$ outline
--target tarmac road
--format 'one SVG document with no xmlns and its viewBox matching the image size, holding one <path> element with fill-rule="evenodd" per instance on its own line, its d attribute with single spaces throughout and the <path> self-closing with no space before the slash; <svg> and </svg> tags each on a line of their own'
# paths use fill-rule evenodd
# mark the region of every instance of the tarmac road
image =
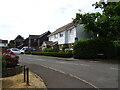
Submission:
<svg viewBox="0 0 120 90">
<path fill-rule="evenodd" d="M 25 65 L 26 65 L 34 72 L 42 77 L 46 84 L 47 84 L 48 88 L 94 88 L 118 88 L 118 64 L 114 63 L 106 63 L 97 61 L 81 60 L 75 60 L 70 58 L 64 59 L 66 58 L 58 58 L 42 56 L 28 55 L 20 55 L 20 64 Z"/>
</svg>

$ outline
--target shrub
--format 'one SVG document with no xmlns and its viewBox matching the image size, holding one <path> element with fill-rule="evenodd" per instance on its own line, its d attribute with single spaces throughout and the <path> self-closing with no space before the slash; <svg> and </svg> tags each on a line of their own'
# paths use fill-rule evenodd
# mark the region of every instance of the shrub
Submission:
<svg viewBox="0 0 120 90">
<path fill-rule="evenodd" d="M 71 52 L 72 53 L 74 51 L 68 48 L 67 49 L 66 47 L 65 52 Z"/>
<path fill-rule="evenodd" d="M 19 56 L 16 55 L 10 51 L 5 49 L 2 49 L 2 51 L 3 61 L 4 59 L 6 63 L 6 67 L 12 67 L 17 66 L 18 62 Z"/>
<path fill-rule="evenodd" d="M 43 52 L 53 52 L 53 50 L 54 49 L 45 47 L 44 49 L 43 47 Z"/>
<path fill-rule="evenodd" d="M 69 52 L 26 52 L 28 55 L 28 53 L 34 55 L 41 55 L 48 56 L 61 57 L 68 58 L 73 56 L 73 54 Z"/>
<path fill-rule="evenodd" d="M 63 44 L 62 49 L 62 51 L 65 51 L 66 48 L 69 48 L 68 44 Z"/>
<path fill-rule="evenodd" d="M 112 41 L 105 39 L 100 38 L 96 38 L 94 39 L 90 39 L 86 40 L 76 41 L 74 45 L 74 51 L 73 55 L 74 53 L 74 58 L 84 58 L 88 59 L 95 58 L 111 58 L 115 57 L 116 52 L 115 47 L 115 43 L 112 42 Z M 99 55 L 99 54 L 103 54 L 104 55 Z"/>
<path fill-rule="evenodd" d="M 115 55 L 116 59 L 120 59 L 120 43 L 116 41 L 114 42 L 115 48 L 115 54 L 116 56 Z"/>
</svg>

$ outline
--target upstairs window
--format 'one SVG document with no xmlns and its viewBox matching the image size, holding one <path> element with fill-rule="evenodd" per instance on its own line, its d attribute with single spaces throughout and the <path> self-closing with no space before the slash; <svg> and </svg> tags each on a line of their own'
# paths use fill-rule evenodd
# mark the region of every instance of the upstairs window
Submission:
<svg viewBox="0 0 120 90">
<path fill-rule="evenodd" d="M 70 28 L 69 33 L 72 33 L 72 29 L 71 30 Z"/>
<path fill-rule="evenodd" d="M 59 34 L 61 38 L 62 36 L 63 38 L 63 33 L 62 32 Z"/>
<path fill-rule="evenodd" d="M 57 34 L 55 35 L 54 36 L 55 39 L 59 37 L 58 36 Z"/>
</svg>

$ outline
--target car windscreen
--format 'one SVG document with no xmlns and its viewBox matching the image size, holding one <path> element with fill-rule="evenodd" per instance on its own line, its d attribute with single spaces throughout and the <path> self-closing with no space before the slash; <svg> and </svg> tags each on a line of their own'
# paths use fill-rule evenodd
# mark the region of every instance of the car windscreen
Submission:
<svg viewBox="0 0 120 90">
<path fill-rule="evenodd" d="M 19 51 L 19 49 L 15 49 L 17 48 L 13 49 L 11 50 L 13 51 Z"/>
</svg>

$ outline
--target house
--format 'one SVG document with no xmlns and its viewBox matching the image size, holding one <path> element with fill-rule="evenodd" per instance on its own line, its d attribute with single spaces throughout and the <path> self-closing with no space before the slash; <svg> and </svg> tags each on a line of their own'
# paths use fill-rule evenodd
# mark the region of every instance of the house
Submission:
<svg viewBox="0 0 120 90">
<path fill-rule="evenodd" d="M 40 35 L 29 35 L 29 37 L 24 40 L 23 41 L 22 47 L 27 46 L 31 48 L 33 48 L 40 49 L 38 48 L 42 45 L 43 41 L 48 41 L 48 35 L 52 33 L 49 31 L 46 32 Z"/>
<path fill-rule="evenodd" d="M 49 40 L 49 41 L 56 42 L 57 41 L 60 47 L 64 45 L 68 45 L 69 48 L 72 48 L 73 44 L 75 41 L 76 40 L 84 40 L 88 38 L 91 38 L 93 35 L 93 33 L 88 33 L 84 32 L 84 25 L 82 24 L 77 25 L 73 23 L 69 23 L 69 24 L 63 26 L 59 28 L 49 35 L 48 34 Z"/>
<path fill-rule="evenodd" d="M 55 51 L 59 51 L 59 47 L 58 42 L 46 41 L 44 41 L 42 45 L 42 48 L 52 48 L 54 52 Z"/>
<path fill-rule="evenodd" d="M 0 47 L 7 47 L 8 45 L 8 40 L 4 40 L 0 39 Z"/>
<path fill-rule="evenodd" d="M 15 47 L 17 48 L 21 48 L 22 43 L 23 45 L 23 40 L 25 40 L 21 38 L 19 39 L 14 40 Z"/>
</svg>

